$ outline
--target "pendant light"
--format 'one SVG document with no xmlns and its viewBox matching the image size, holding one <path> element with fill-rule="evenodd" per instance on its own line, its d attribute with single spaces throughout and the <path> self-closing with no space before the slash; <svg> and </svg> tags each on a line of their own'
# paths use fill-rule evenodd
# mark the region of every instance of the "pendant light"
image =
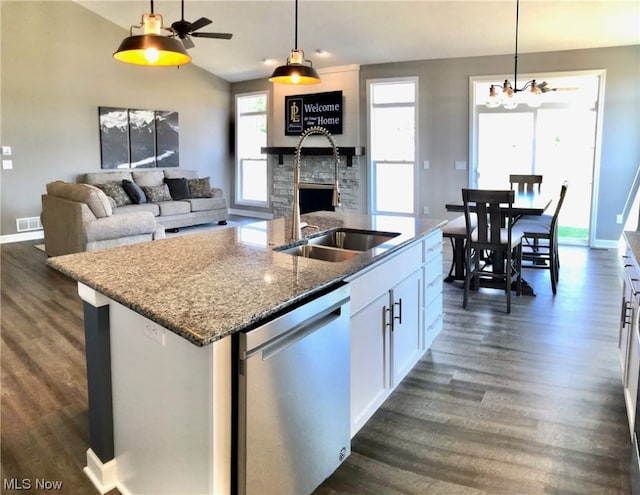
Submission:
<svg viewBox="0 0 640 495">
<path fill-rule="evenodd" d="M 269 79 L 270 82 L 281 84 L 316 84 L 321 82 L 319 75 L 312 66 L 312 62 L 305 59 L 303 50 L 298 49 L 298 0 L 295 0 L 295 46 L 287 60 L 286 65 L 280 66 L 275 69 L 272 75 Z M 310 65 L 305 65 L 306 61 Z"/>
<path fill-rule="evenodd" d="M 530 107 L 538 107 L 542 104 L 541 97 L 545 84 L 538 85 L 535 80 L 528 81 L 521 89 L 517 87 L 518 48 L 519 5 L 519 0 L 516 0 L 516 19 L 515 42 L 514 73 L 514 81 L 513 85 L 507 80 L 501 85 L 497 84 L 490 85 L 489 96 L 485 105 L 489 108 L 496 108 L 501 105 L 506 109 L 515 109 L 519 102 L 518 93 L 526 92 L 527 96 L 525 100 Z M 503 89 L 498 91 L 500 87 Z"/>
<path fill-rule="evenodd" d="M 124 39 L 113 56 L 116 60 L 130 64 L 150 66 L 177 66 L 189 63 L 192 59 L 187 53 L 182 42 L 174 37 L 174 33 L 172 29 L 163 26 L 162 15 L 154 13 L 153 0 L 151 0 L 151 13 L 143 14 L 141 23 L 130 27 L 130 36 Z M 143 35 L 133 35 L 133 28 L 143 30 Z M 169 31 L 173 36 L 161 35 L 162 30 Z"/>
</svg>

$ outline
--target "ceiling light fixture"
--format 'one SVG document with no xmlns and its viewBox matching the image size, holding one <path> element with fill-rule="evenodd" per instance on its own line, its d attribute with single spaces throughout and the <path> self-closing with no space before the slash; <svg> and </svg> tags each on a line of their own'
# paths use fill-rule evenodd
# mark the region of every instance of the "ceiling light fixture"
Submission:
<svg viewBox="0 0 640 495">
<path fill-rule="evenodd" d="M 175 38 L 175 32 L 170 28 L 163 26 L 162 15 L 154 13 L 153 0 L 151 0 L 151 13 L 143 13 L 141 24 L 130 26 L 130 36 L 124 39 L 113 56 L 116 60 L 130 64 L 150 66 L 177 66 L 189 63 L 192 59 L 187 53 L 182 42 Z M 133 29 L 143 29 L 143 35 L 133 35 Z M 170 32 L 171 36 L 161 35 L 162 30 Z"/>
<path fill-rule="evenodd" d="M 524 98 L 529 107 L 538 107 L 542 104 L 541 97 L 542 93 L 550 90 L 545 82 L 538 84 L 535 79 L 527 82 L 522 88 L 517 88 L 518 49 L 519 6 L 519 0 L 516 0 L 516 19 L 515 42 L 514 73 L 514 81 L 513 85 L 506 79 L 502 85 L 496 83 L 491 85 L 489 91 L 489 97 L 486 103 L 487 108 L 496 108 L 501 105 L 506 109 L 515 109 L 521 99 L 517 94 L 526 92 L 526 98 Z M 501 92 L 496 88 L 502 88 Z"/>
<path fill-rule="evenodd" d="M 298 48 L 298 0 L 295 0 L 295 39 L 294 48 L 289 56 L 285 65 L 277 67 L 269 79 L 270 82 L 281 84 L 315 84 L 321 82 L 319 75 L 312 66 L 312 61 L 304 59 L 304 51 Z M 305 65 L 306 61 L 310 65 Z"/>
</svg>

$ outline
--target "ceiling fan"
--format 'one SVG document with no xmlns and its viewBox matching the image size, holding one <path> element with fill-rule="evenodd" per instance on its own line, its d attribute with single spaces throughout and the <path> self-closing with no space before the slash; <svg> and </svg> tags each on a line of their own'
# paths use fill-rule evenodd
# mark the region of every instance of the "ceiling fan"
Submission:
<svg viewBox="0 0 640 495">
<path fill-rule="evenodd" d="M 213 22 L 205 17 L 202 17 L 192 23 L 184 19 L 184 0 L 181 0 L 181 20 L 172 23 L 171 27 L 176 34 L 181 40 L 185 48 L 189 49 L 195 46 L 191 37 L 213 38 L 230 40 L 232 37 L 232 33 L 195 32 Z"/>
</svg>

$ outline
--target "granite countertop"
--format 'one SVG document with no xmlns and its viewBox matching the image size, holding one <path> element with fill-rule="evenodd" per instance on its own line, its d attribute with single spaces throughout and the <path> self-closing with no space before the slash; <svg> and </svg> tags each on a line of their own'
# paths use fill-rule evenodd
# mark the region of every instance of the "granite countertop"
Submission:
<svg viewBox="0 0 640 495">
<path fill-rule="evenodd" d="M 636 231 L 624 231 L 623 235 L 627 244 L 630 248 L 634 256 L 638 260 L 640 260 L 640 232 Z"/>
<path fill-rule="evenodd" d="M 342 262 L 326 262 L 273 251 L 274 247 L 290 243 L 290 219 L 277 219 L 209 232 L 192 234 L 114 248 L 49 258 L 47 263 L 54 268 L 183 337 L 198 346 L 203 346 L 239 331 L 253 328 L 270 317 L 316 293 L 340 283 L 344 279 L 416 239 L 426 235 L 446 224 L 443 220 L 322 212 L 301 216 L 310 226 L 302 232 L 306 235 L 339 227 L 401 233 L 386 244 Z"/>
</svg>

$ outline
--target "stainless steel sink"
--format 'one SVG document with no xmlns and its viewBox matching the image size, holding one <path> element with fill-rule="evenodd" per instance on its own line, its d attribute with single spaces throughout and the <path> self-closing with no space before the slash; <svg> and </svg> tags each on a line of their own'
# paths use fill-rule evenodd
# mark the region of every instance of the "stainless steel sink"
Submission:
<svg viewBox="0 0 640 495">
<path fill-rule="evenodd" d="M 364 231 L 348 229 L 336 229 L 336 230 L 308 238 L 308 243 L 314 245 L 334 247 L 336 248 L 359 251 L 366 251 L 386 242 L 400 234 L 393 233 L 370 231 Z"/>
<path fill-rule="evenodd" d="M 327 246 L 308 244 L 304 244 L 284 249 L 275 249 L 280 252 L 297 256 L 316 259 L 325 261 L 338 262 L 346 260 L 358 255 L 362 252 L 360 251 L 356 251 L 348 250 Z"/>
<path fill-rule="evenodd" d="M 294 246 L 283 246 L 274 248 L 274 250 L 282 253 L 321 260 L 335 262 L 345 261 L 386 242 L 399 235 L 399 233 L 354 230 L 341 228 L 332 231 L 313 236 Z"/>
</svg>

